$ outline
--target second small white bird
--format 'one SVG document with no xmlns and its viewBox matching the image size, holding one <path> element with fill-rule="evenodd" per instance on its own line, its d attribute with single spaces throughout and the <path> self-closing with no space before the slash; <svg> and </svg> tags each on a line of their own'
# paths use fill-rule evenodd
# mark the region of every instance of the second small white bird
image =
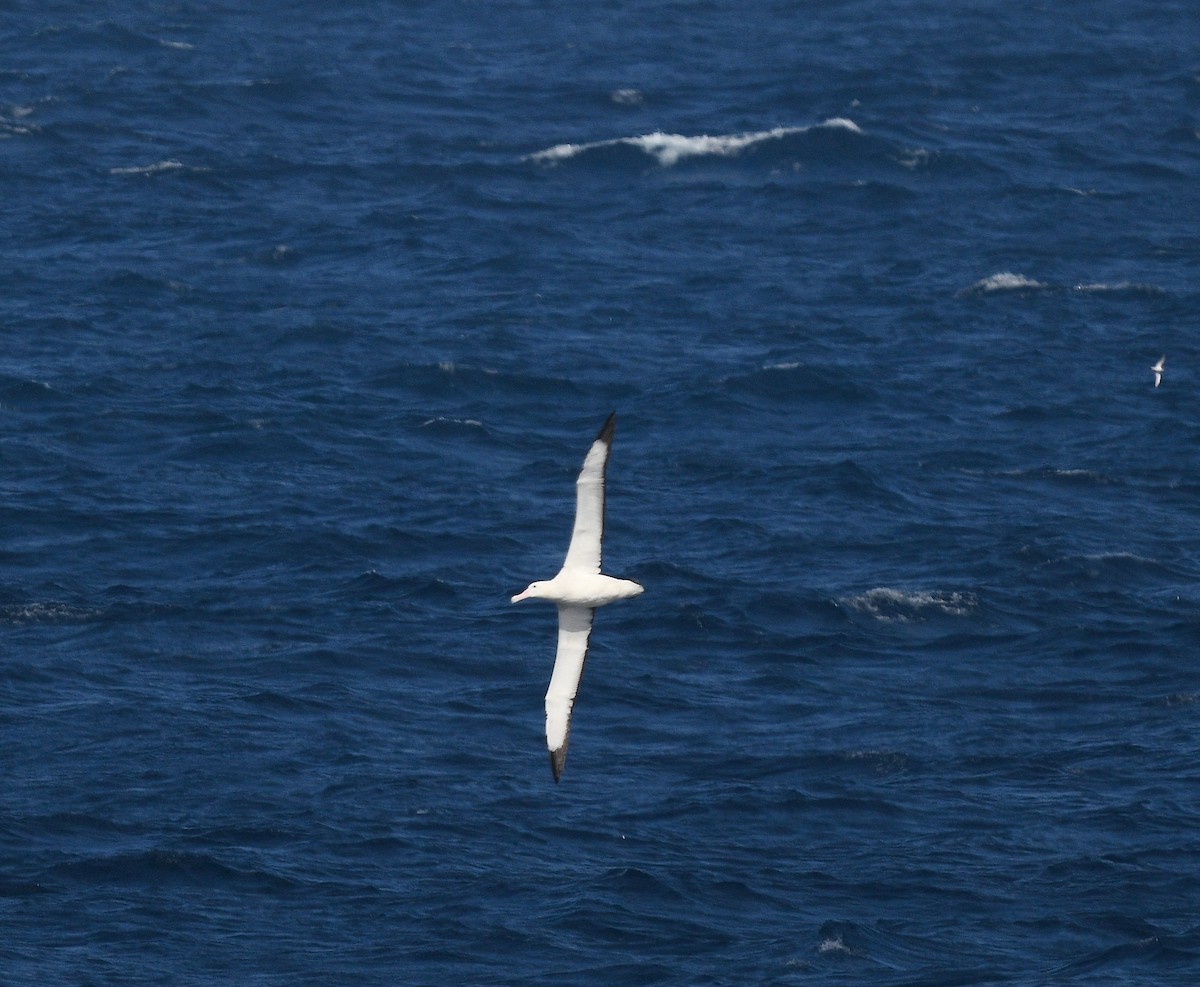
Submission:
<svg viewBox="0 0 1200 987">
<path fill-rule="evenodd" d="M 1150 368 L 1154 375 L 1154 385 L 1156 388 L 1160 385 L 1164 369 L 1165 359 L 1165 355 L 1160 357 L 1157 363 Z"/>
</svg>

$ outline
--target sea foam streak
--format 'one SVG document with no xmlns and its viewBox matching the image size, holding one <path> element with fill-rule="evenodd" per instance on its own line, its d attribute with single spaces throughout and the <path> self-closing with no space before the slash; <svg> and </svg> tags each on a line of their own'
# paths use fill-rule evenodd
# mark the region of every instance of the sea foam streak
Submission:
<svg viewBox="0 0 1200 987">
<path fill-rule="evenodd" d="M 183 170 L 188 167 L 177 160 L 170 159 L 143 166 L 115 167 L 109 168 L 109 173 L 113 175 L 153 175 L 165 172 Z"/>
<path fill-rule="evenodd" d="M 1153 284 L 1138 282 L 1122 281 L 1114 283 L 1099 283 L 1079 284 L 1075 285 L 1074 291 L 1085 293 L 1103 293 L 1156 296 L 1167 293 L 1162 287 Z"/>
<path fill-rule="evenodd" d="M 1022 275 L 1009 272 L 1000 272 L 978 281 L 963 290 L 959 294 L 985 294 L 994 292 L 1036 290 L 1047 286 L 1043 283 Z"/>
<path fill-rule="evenodd" d="M 908 622 L 929 613 L 937 613 L 954 616 L 964 616 L 975 610 L 978 602 L 973 594 L 955 591 L 908 591 L 884 587 L 877 587 L 857 596 L 841 601 L 846 606 L 885 622 Z"/>
<path fill-rule="evenodd" d="M 1036 280 L 1021 274 L 1005 271 L 983 278 L 958 292 L 959 296 L 979 295 L 1008 292 L 1028 292 L 1046 290 L 1065 290 L 1056 285 Z M 1161 287 L 1147 283 L 1123 281 L 1114 283 L 1078 283 L 1073 286 L 1074 291 L 1087 294 L 1122 294 L 1136 296 L 1157 296 L 1167 293 Z"/>
<path fill-rule="evenodd" d="M 710 135 L 689 136 L 659 132 L 636 136 L 579 144 L 561 144 L 529 155 L 527 159 L 538 163 L 553 165 L 593 149 L 623 145 L 637 148 L 656 159 L 664 167 L 671 167 L 684 158 L 706 156 L 732 157 L 755 145 L 811 130 L 815 127 L 777 127 L 770 130 L 732 135 Z M 845 130 L 858 135 L 863 131 L 851 120 L 843 118 L 832 118 L 818 124 L 816 128 Z"/>
</svg>

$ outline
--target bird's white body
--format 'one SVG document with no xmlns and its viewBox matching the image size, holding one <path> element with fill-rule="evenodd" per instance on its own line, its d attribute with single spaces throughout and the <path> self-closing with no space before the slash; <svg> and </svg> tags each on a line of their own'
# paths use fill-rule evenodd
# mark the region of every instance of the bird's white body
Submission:
<svg viewBox="0 0 1200 987">
<path fill-rule="evenodd" d="M 605 472 L 615 426 L 615 412 L 605 423 L 589 450 L 576 483 L 576 512 L 571 541 L 562 568 L 552 579 L 533 582 L 522 592 L 512 597 L 513 604 L 528 599 L 545 599 L 556 604 L 559 618 L 558 644 L 555 663 L 545 700 L 547 744 L 554 778 L 558 782 L 565 763 L 571 715 L 587 655 L 595 608 L 642 594 L 644 588 L 634 581 L 616 578 L 601 573 L 605 493 Z"/>
<path fill-rule="evenodd" d="M 1154 384 L 1156 388 L 1160 385 L 1165 364 L 1165 355 L 1160 357 L 1159 361 L 1150 368 L 1155 377 Z"/>
<path fill-rule="evenodd" d="M 526 590 L 512 598 L 513 603 L 532 598 L 547 599 L 557 604 L 591 609 L 641 594 L 645 590 L 639 583 L 602 574 L 564 568 L 552 580 L 534 582 Z"/>
</svg>

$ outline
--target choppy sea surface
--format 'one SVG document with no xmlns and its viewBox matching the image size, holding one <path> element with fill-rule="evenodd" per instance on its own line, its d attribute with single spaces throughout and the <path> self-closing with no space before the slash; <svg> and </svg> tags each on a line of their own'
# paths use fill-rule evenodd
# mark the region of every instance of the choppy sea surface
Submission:
<svg viewBox="0 0 1200 987">
<path fill-rule="evenodd" d="M 19 2 L 0 16 L 0 257 L 0 983 L 21 984 L 1195 984 L 1200 965 L 1200 22 L 1186 0 L 1105 0 L 1092 4 L 838 0 L 822 4 L 431 2 L 267 5 Z M 554 609 L 508 598 L 560 564 L 571 526 L 574 475 L 597 428 L 616 409 L 605 568 L 646 585 L 644 596 L 599 611 L 562 783 L 551 780 L 541 704 L 554 655 Z"/>
</svg>

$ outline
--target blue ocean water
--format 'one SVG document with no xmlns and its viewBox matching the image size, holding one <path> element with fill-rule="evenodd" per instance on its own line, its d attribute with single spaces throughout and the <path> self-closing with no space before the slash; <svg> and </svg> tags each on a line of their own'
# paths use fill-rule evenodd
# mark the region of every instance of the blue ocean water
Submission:
<svg viewBox="0 0 1200 987">
<path fill-rule="evenodd" d="M 0 17 L 0 169 L 6 189 L 0 322 L 0 982 L 7 984 L 1194 984 L 1200 971 L 1200 339 L 1200 21 L 1185 0 L 1106 0 L 1093 4 L 833 0 L 829 3 L 301 3 L 267 11 L 219 4 L 20 3 Z M 646 585 L 644 597 L 599 612 L 562 783 L 551 780 L 541 728 L 556 627 L 551 607 L 509 606 L 509 595 L 558 568 L 570 529 L 574 476 L 597 427 L 616 408 L 605 567 Z M 1166 354 L 1161 388 L 1148 368 Z"/>
</svg>

